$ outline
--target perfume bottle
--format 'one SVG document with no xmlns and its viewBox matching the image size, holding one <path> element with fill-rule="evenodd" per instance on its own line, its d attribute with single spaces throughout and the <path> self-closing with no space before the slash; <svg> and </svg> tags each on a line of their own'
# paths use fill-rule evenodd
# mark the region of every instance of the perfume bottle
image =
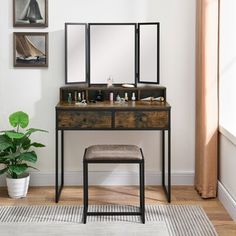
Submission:
<svg viewBox="0 0 236 236">
<path fill-rule="evenodd" d="M 132 101 L 133 101 L 137 100 L 136 99 L 134 91 L 132 94 L 132 99 L 131 97 Z"/>
<path fill-rule="evenodd" d="M 120 102 L 121 100 L 121 98 L 119 94 L 117 94 L 116 99 L 117 102 Z"/>
<path fill-rule="evenodd" d="M 85 99 L 85 93 L 86 92 L 82 91 L 82 101 L 86 100 Z"/>
<path fill-rule="evenodd" d="M 113 92 L 110 92 L 109 98 L 110 102 L 113 102 L 114 96 Z"/>
<path fill-rule="evenodd" d="M 111 76 L 109 76 L 107 80 L 107 87 L 112 87 L 113 85 L 113 81 Z"/>
<path fill-rule="evenodd" d="M 129 93 L 125 92 L 125 97 L 124 98 L 127 103 L 128 101 L 128 94 Z"/>
<path fill-rule="evenodd" d="M 68 93 L 68 99 L 67 97 L 68 103 L 70 103 L 72 102 L 72 97 L 71 93 Z"/>
<path fill-rule="evenodd" d="M 77 93 L 79 92 L 75 91 L 74 94 L 74 101 L 77 102 Z"/>
<path fill-rule="evenodd" d="M 101 90 L 98 90 L 96 93 L 96 99 L 94 100 L 99 101 L 103 101 L 103 94 Z"/>
</svg>

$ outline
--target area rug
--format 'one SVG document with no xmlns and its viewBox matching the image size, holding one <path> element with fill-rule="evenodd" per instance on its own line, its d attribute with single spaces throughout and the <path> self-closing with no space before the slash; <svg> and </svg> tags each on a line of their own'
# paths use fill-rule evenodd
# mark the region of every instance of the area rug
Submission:
<svg viewBox="0 0 236 236">
<path fill-rule="evenodd" d="M 146 225 L 140 224 L 140 216 L 88 216 L 86 225 L 82 225 L 82 214 L 83 210 L 82 206 L 61 206 L 12 206 L 0 207 L 0 235 L 21 235 L 82 235 L 86 236 L 99 235 L 104 236 L 115 235 L 129 235 L 144 236 L 148 235 L 193 236 L 213 236 L 217 235 L 216 231 L 202 208 L 200 206 L 182 205 L 146 205 Z M 93 205 L 89 207 L 89 211 L 138 211 L 137 207 L 130 206 L 108 205 Z"/>
</svg>

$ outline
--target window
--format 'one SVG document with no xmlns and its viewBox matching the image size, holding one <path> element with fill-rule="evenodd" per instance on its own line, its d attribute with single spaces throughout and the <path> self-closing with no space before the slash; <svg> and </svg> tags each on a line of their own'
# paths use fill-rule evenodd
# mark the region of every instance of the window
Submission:
<svg viewBox="0 0 236 236">
<path fill-rule="evenodd" d="M 226 130 L 232 136 L 236 139 L 236 0 L 225 0 L 221 1 L 220 12 L 220 39 L 219 70 L 219 84 L 220 100 L 219 98 L 220 106 L 220 115 L 219 119 L 221 130 Z"/>
</svg>

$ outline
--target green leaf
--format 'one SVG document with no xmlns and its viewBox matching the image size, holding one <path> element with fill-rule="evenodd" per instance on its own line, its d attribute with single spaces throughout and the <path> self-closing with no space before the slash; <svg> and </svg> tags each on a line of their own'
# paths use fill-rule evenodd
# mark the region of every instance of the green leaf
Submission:
<svg viewBox="0 0 236 236">
<path fill-rule="evenodd" d="M 5 135 L 0 135 L 0 151 L 2 151 L 10 147 L 12 147 L 12 143 L 10 139 Z"/>
<path fill-rule="evenodd" d="M 28 114 L 25 113 L 21 111 L 19 111 L 14 113 L 9 116 L 9 120 L 10 124 L 14 127 L 17 127 L 18 125 L 22 128 L 26 128 L 27 127 L 29 123 L 29 119 Z"/>
<path fill-rule="evenodd" d="M 13 174 L 14 173 L 19 176 L 20 175 L 22 174 L 27 170 L 28 166 L 27 164 L 17 164 L 15 165 L 10 165 L 9 168 L 9 172 L 10 170 Z"/>
<path fill-rule="evenodd" d="M 40 129 L 32 128 L 30 128 L 30 130 L 29 128 L 25 134 L 25 135 L 29 135 L 28 136 L 35 132 L 48 132 L 48 131 Z"/>
<path fill-rule="evenodd" d="M 24 137 L 24 134 L 23 133 L 19 133 L 14 131 L 6 131 L 5 133 L 9 138 L 14 139 L 20 139 Z"/>
<path fill-rule="evenodd" d="M 22 143 L 22 147 L 25 151 L 26 150 L 30 148 L 30 144 L 31 142 L 29 138 L 25 136 L 21 141 L 20 139 L 21 145 Z"/>
<path fill-rule="evenodd" d="M 18 160 L 22 160 L 33 163 L 36 163 L 37 159 L 37 156 L 35 152 L 33 151 L 31 152 L 29 152 L 21 153 L 18 159 Z"/>
<path fill-rule="evenodd" d="M 5 168 L 1 170 L 0 171 L 0 175 L 1 175 L 8 171 L 8 167 Z"/>
<path fill-rule="evenodd" d="M 2 159 L 0 160 L 11 160 L 17 158 L 20 154 L 20 152 L 15 152 L 17 153 L 12 153 L 4 156 L 0 158 Z"/>
<path fill-rule="evenodd" d="M 37 147 L 37 148 L 44 147 L 46 146 L 44 144 L 33 142 L 35 143 L 30 144 L 30 146 Z"/>
<path fill-rule="evenodd" d="M 10 164 L 10 161 L 8 160 L 4 160 L 3 158 L 3 161 L 0 157 L 0 164 L 2 164 L 6 165 Z"/>
</svg>

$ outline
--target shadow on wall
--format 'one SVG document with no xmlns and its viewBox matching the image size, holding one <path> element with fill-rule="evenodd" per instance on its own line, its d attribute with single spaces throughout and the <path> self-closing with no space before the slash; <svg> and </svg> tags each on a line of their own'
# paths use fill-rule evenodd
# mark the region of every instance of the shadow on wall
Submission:
<svg viewBox="0 0 236 236">
<path fill-rule="evenodd" d="M 47 146 L 38 151 L 39 156 L 39 160 L 37 164 L 37 168 L 44 171 L 49 172 L 54 172 L 55 142 L 55 106 L 58 101 L 59 97 L 59 87 L 64 85 L 64 30 L 58 30 L 60 31 L 49 32 L 49 41 L 48 48 L 49 53 L 48 57 L 49 61 L 49 65 L 48 68 L 40 68 L 41 74 L 41 90 L 40 99 L 34 105 L 34 109 L 33 116 L 30 121 L 32 126 L 39 127 L 47 130 L 49 133 L 45 135 L 44 133 L 36 137 Z"/>
</svg>

